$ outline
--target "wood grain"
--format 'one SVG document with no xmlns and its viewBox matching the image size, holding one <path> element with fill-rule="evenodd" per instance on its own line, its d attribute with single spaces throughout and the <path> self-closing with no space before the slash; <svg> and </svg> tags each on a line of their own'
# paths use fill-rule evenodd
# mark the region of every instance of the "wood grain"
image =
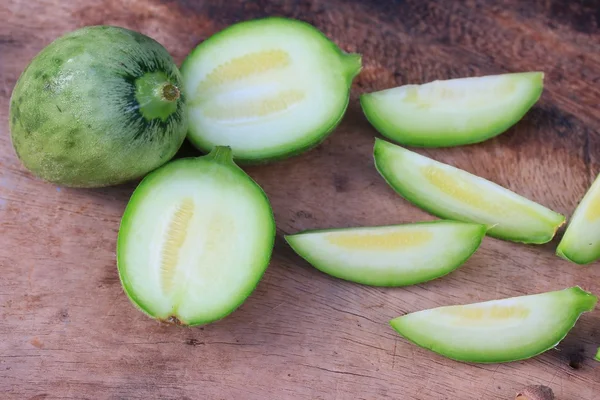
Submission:
<svg viewBox="0 0 600 400">
<path fill-rule="evenodd" d="M 178 62 L 199 42 L 233 22 L 269 15 L 284 15 L 312 22 L 345 49 L 363 53 L 364 69 L 354 84 L 351 105 L 340 127 L 316 150 L 279 163 L 246 169 L 265 189 L 275 210 L 279 235 L 305 229 L 395 223 L 434 219 L 395 195 L 376 172 L 372 161 L 373 131 L 357 105 L 357 94 L 401 84 L 508 71 L 544 70 L 547 85 L 540 101 L 518 125 L 499 137 L 482 144 L 450 149 L 417 150 L 424 154 L 481 175 L 569 216 L 600 168 L 600 7 L 597 1 L 519 0 L 420 1 L 215 1 L 101 0 L 97 1 L 5 0 L 0 6 L 0 188 L 0 391 L 6 399 L 507 399 L 530 383 L 550 386 L 560 400 L 600 399 L 600 365 L 591 360 L 600 341 L 600 311 L 585 314 L 559 347 L 531 360 L 499 365 L 475 365 L 453 362 L 410 344 L 395 334 L 387 323 L 394 316 L 431 307 L 534 293 L 579 285 L 600 295 L 600 267 L 578 267 L 553 256 L 557 240 L 542 246 L 526 246 L 486 238 L 481 249 L 464 266 L 444 279 L 400 289 L 372 288 L 332 279 L 309 267 L 279 239 L 270 266 L 258 289 L 238 311 L 220 322 L 199 329 L 158 325 L 134 309 L 122 291 L 115 267 L 115 241 L 121 214 L 135 184 L 100 190 L 75 190 L 55 187 L 33 178 L 18 162 L 11 147 L 7 121 L 9 95 L 21 71 L 38 51 L 59 35 L 87 24 L 114 24 L 138 30 L 162 42 Z M 187 146 L 183 154 L 198 154 Z"/>
</svg>

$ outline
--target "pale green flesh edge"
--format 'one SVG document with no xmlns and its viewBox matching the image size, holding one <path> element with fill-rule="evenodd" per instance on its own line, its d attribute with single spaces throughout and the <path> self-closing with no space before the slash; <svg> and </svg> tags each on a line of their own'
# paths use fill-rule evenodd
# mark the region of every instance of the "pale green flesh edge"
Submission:
<svg viewBox="0 0 600 400">
<path fill-rule="evenodd" d="M 568 261 L 581 265 L 589 264 L 600 259 L 600 239 L 589 234 L 586 229 L 585 213 L 588 209 L 583 204 L 593 200 L 594 195 L 597 195 L 600 188 L 600 175 L 598 175 L 579 203 L 574 212 L 562 238 L 556 250 L 556 254 L 560 257 Z M 581 252 L 578 248 L 581 243 L 589 243 L 590 249 L 585 249 Z"/>
<path fill-rule="evenodd" d="M 512 75 L 522 75 L 531 74 L 533 79 L 540 81 L 532 90 L 529 97 L 522 99 L 522 103 L 512 107 L 508 110 L 500 110 L 507 115 L 501 121 L 485 130 L 473 130 L 467 129 L 459 134 L 434 131 L 415 132 L 404 128 L 401 123 L 382 116 L 378 109 L 378 100 L 371 96 L 372 93 L 360 95 L 360 104 L 367 119 L 376 130 L 385 137 L 399 144 L 416 147 L 450 147 L 480 143 L 503 133 L 518 122 L 531 108 L 539 99 L 543 90 L 543 74 L 521 73 Z M 431 112 L 431 117 L 435 119 L 435 112 Z M 526 79 L 520 77 L 516 79 Z M 465 109 L 465 113 L 470 112 Z"/>
<path fill-rule="evenodd" d="M 600 362 L 600 347 L 599 347 L 595 356 L 595 360 Z"/>
<path fill-rule="evenodd" d="M 330 123 L 324 126 L 318 131 L 307 132 L 304 136 L 293 142 L 283 144 L 275 148 L 269 148 L 263 152 L 253 151 L 249 153 L 239 153 L 233 155 L 237 164 L 244 165 L 263 164 L 285 159 L 305 152 L 319 145 L 332 133 L 342 120 L 348 106 L 352 81 L 362 70 L 362 56 L 355 53 L 346 53 L 320 31 L 311 25 L 302 21 L 277 17 L 268 17 L 263 19 L 251 20 L 233 25 L 219 32 L 193 49 L 183 62 L 181 68 L 182 75 L 190 73 L 196 55 L 202 51 L 203 47 L 212 43 L 212 39 L 217 39 L 222 36 L 243 34 L 245 29 L 254 29 L 254 25 L 264 22 L 268 23 L 273 21 L 277 23 L 298 24 L 299 30 L 303 30 L 303 34 L 315 36 L 315 40 L 325 41 L 333 53 L 338 55 L 341 69 L 340 73 L 346 77 L 346 91 L 341 93 L 346 99 L 342 107 L 333 114 Z M 187 138 L 199 150 L 208 153 L 215 145 L 202 139 L 202 133 L 193 131 L 194 126 L 189 127 Z"/>
<path fill-rule="evenodd" d="M 412 332 L 414 326 L 405 326 L 402 316 L 391 320 L 390 324 L 395 331 L 410 342 L 418 346 L 456 361 L 480 363 L 502 363 L 522 360 L 534 357 L 548 350 L 553 348 L 565 338 L 582 314 L 593 310 L 597 302 L 597 297 L 590 293 L 583 290 L 577 286 L 553 292 L 542 293 L 542 295 L 562 295 L 570 291 L 572 296 L 577 298 L 572 307 L 568 322 L 563 330 L 552 332 L 539 332 L 539 338 L 534 342 L 535 346 L 513 348 L 512 351 L 501 349 L 490 349 L 490 354 L 482 354 L 453 348 L 452 343 L 443 343 L 444 338 L 444 331 L 440 332 L 440 340 L 434 341 L 421 338 L 419 333 Z M 487 342 L 489 332 L 480 340 Z M 520 298 L 515 296 L 514 301 Z M 497 355 L 491 354 L 493 351 Z"/>
<path fill-rule="evenodd" d="M 138 204 L 144 200 L 147 188 L 154 184 L 160 184 L 160 181 L 168 177 L 170 170 L 179 167 L 178 163 L 187 162 L 195 162 L 194 158 L 183 158 L 171 162 L 147 175 L 140 183 L 133 193 L 128 203 L 123 215 L 120 226 L 117 241 L 117 267 L 121 284 L 127 296 L 133 305 L 140 311 L 151 318 L 158 319 L 146 305 L 137 298 L 129 282 L 126 270 L 126 266 L 123 261 L 120 250 L 126 247 L 124 244 L 127 239 L 130 228 L 130 220 Z M 216 315 L 205 315 L 189 321 L 179 321 L 180 325 L 191 326 L 197 326 L 211 323 L 219 320 L 234 312 L 238 307 L 242 305 L 249 295 L 254 291 L 266 269 L 270 261 L 274 244 L 275 234 L 275 221 L 271 210 L 271 218 L 266 225 L 270 225 L 270 229 L 264 232 L 272 238 L 270 249 L 265 254 L 263 262 L 264 267 L 260 273 L 256 278 L 256 284 L 244 293 L 240 293 L 238 301 L 223 313 Z M 263 190 L 241 169 L 232 163 L 230 168 L 238 174 L 241 179 L 247 179 L 252 181 L 256 186 L 266 206 L 270 207 L 269 201 Z M 207 156 L 200 157 L 200 158 L 209 157 L 213 154 L 214 150 Z M 167 320 L 163 322 L 171 322 Z"/>
<path fill-rule="evenodd" d="M 487 226 L 478 224 L 439 220 L 441 221 L 420 222 L 409 224 L 380 226 L 384 228 L 395 226 L 402 227 L 422 227 L 423 229 L 432 228 L 439 224 L 456 225 L 455 233 L 457 238 L 456 245 L 464 248 L 460 256 L 445 265 L 435 269 L 428 269 L 421 273 L 411 273 L 407 275 L 404 271 L 399 270 L 392 276 L 379 277 L 377 271 L 367 265 L 359 266 L 351 266 L 332 263 L 324 263 L 319 261 L 319 257 L 312 255 L 310 249 L 303 246 L 298 240 L 302 235 L 314 233 L 341 232 L 359 231 L 364 228 L 340 228 L 304 231 L 293 235 L 286 235 L 285 239 L 295 252 L 306 261 L 321 272 L 336 278 L 370 286 L 391 287 L 406 286 L 425 282 L 442 277 L 452 272 L 464 264 L 478 249 L 487 231 Z M 376 227 L 366 227 L 363 229 L 372 229 Z M 459 237 L 462 233 L 463 237 Z"/>
<path fill-rule="evenodd" d="M 429 193 L 419 193 L 415 194 L 405 187 L 401 177 L 394 173 L 392 169 L 387 166 L 388 163 L 386 159 L 395 156 L 387 154 L 387 150 L 393 147 L 397 147 L 408 153 L 413 153 L 408 150 L 378 138 L 376 138 L 376 142 L 374 148 L 374 157 L 376 169 L 388 184 L 398 194 L 408 201 L 427 212 L 440 218 L 467 222 L 480 223 L 482 222 L 468 218 L 459 213 L 443 211 L 438 208 L 434 197 L 431 197 Z M 547 210 L 552 212 L 556 219 L 552 224 L 548 224 L 548 229 L 547 234 L 540 236 L 534 236 L 524 235 L 519 231 L 508 231 L 499 227 L 490 226 L 486 235 L 500 239 L 529 244 L 543 244 L 551 241 L 557 230 L 565 223 L 565 216 L 548 209 L 540 204 L 531 202 L 541 210 Z M 403 160 L 407 168 L 411 167 L 411 160 Z M 494 184 L 500 190 L 511 191 L 498 185 Z M 435 161 L 435 163 L 446 166 L 448 165 Z M 468 174 L 473 175 L 462 170 L 458 170 Z M 530 200 L 523 198 L 524 202 Z M 434 200 L 428 200 L 430 197 Z M 427 157 L 419 155 L 421 157 Z"/>
</svg>

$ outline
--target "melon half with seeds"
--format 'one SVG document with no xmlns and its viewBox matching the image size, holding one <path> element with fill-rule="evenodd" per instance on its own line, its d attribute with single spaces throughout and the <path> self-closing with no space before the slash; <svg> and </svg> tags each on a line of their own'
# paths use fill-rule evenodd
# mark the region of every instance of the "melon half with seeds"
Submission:
<svg viewBox="0 0 600 400">
<path fill-rule="evenodd" d="M 271 17 L 234 24 L 203 42 L 188 55 L 181 68 L 187 98 L 190 121 L 189 139 L 198 149 L 208 152 L 217 145 L 231 146 L 236 162 L 254 163 L 283 158 L 302 152 L 320 143 L 338 124 L 347 108 L 351 83 L 361 69 L 361 55 L 345 53 L 316 28 L 302 21 L 276 17 Z"/>
<path fill-rule="evenodd" d="M 275 236 L 274 218 L 268 199 L 260 187 L 233 162 L 230 148 L 218 146 L 208 156 L 176 160 L 147 175 L 134 192 L 125 210 L 118 237 L 117 256 L 119 274 L 125 291 L 133 303 L 148 315 L 162 321 L 184 325 L 196 325 L 209 323 L 225 317 L 242 304 L 258 283 L 270 260 Z"/>
</svg>

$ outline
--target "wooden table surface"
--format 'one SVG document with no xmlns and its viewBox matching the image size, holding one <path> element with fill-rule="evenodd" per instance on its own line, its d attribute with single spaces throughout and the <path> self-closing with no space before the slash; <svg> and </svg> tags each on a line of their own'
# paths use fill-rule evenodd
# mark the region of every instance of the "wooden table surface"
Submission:
<svg viewBox="0 0 600 400">
<path fill-rule="evenodd" d="M 398 315 L 431 307 L 536 293 L 578 285 L 600 295 L 600 265 L 578 267 L 553 255 L 559 239 L 542 246 L 522 245 L 486 238 L 480 250 L 463 267 L 446 277 L 425 284 L 393 289 L 372 288 L 330 278 L 310 267 L 287 247 L 280 236 L 304 229 L 398 223 L 434 219 L 397 196 L 377 174 L 371 157 L 375 133 L 362 114 L 357 102 L 358 93 L 409 83 L 513 71 L 543 70 L 546 74 L 543 97 L 519 124 L 499 137 L 482 144 L 450 149 L 417 150 L 424 154 L 483 176 L 569 216 L 600 168 L 600 3 L 594 0 L 470 1 L 301 0 L 284 2 L 117 0 L 2 0 L 0 12 L 0 399 L 510 399 L 525 384 L 549 385 L 560 400 L 600 399 L 600 364 L 592 360 L 600 339 L 600 310 L 584 315 L 558 348 L 530 360 L 498 365 L 474 365 L 451 361 L 409 343 L 394 333 L 387 321 Z M 37 52 L 59 35 L 83 25 L 114 24 L 138 30 L 162 42 L 179 63 L 191 48 L 217 31 L 238 20 L 281 14 L 312 22 L 345 49 L 363 54 L 364 70 L 354 83 L 350 107 L 340 127 L 317 149 L 279 163 L 246 169 L 268 193 L 277 219 L 278 239 L 270 267 L 254 294 L 236 312 L 218 323 L 194 329 L 160 325 L 134 309 L 121 289 L 115 263 L 115 243 L 120 216 L 136 183 L 100 190 L 74 190 L 43 183 L 25 171 L 12 151 L 7 120 L 9 97 L 20 72 Z M 198 154 L 187 145 L 183 154 Z"/>
</svg>

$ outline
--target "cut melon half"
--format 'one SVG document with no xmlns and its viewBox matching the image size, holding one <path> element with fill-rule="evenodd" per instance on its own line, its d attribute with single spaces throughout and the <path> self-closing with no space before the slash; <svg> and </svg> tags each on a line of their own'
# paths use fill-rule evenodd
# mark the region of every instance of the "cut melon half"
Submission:
<svg viewBox="0 0 600 400">
<path fill-rule="evenodd" d="M 218 145 L 231 146 L 236 162 L 256 163 L 285 158 L 302 152 L 317 145 L 337 126 L 347 108 L 351 83 L 361 69 L 361 55 L 345 53 L 314 26 L 298 20 L 275 17 L 237 23 L 214 35 L 199 45 L 188 55 L 181 68 L 190 120 L 189 139 L 199 150 L 208 151 Z"/>
<path fill-rule="evenodd" d="M 486 232 L 485 225 L 448 221 L 434 221 L 399 225 L 306 231 L 293 235 L 288 235 L 284 238 L 296 252 L 317 269 L 331 276 L 358 283 L 375 286 L 402 286 L 415 284 L 438 278 L 451 272 L 465 263 L 478 248 Z"/>
<path fill-rule="evenodd" d="M 463 145 L 481 142 L 498 135 L 502 133 L 519 121 L 538 100 L 542 94 L 544 73 L 540 72 L 523 72 L 435 81 L 419 85 L 407 85 L 362 95 L 360 99 L 363 110 L 370 123 L 383 135 L 393 141 L 407 146 L 430 147 L 443 147 Z"/>
<path fill-rule="evenodd" d="M 530 358 L 556 346 L 569 332 L 582 313 L 593 310 L 597 301 L 597 297 L 576 286 L 567 289 L 539 294 L 509 298 L 465 305 L 447 306 L 411 313 L 391 320 L 390 324 L 399 334 L 415 344 L 452 359 L 460 361 L 487 363 L 507 362 Z"/>
<path fill-rule="evenodd" d="M 171 162 L 147 175 L 134 192 L 126 208 L 118 235 L 117 252 L 118 270 L 125 292 L 136 306 L 150 316 L 162 321 L 183 325 L 206 324 L 225 317 L 241 305 L 254 289 L 269 264 L 275 237 L 275 223 L 269 202 L 261 188 L 232 161 L 230 148 L 216 147 L 209 155 L 197 158 L 181 159 Z"/>
<path fill-rule="evenodd" d="M 550 241 L 565 220 L 564 216 L 496 184 L 465 171 L 429 158 L 380 139 L 376 139 L 374 154 L 376 168 L 386 181 L 398 194 L 419 207 L 441 218 L 483 224 L 489 227 L 487 235 L 517 242 L 541 244 Z"/>
<path fill-rule="evenodd" d="M 588 190 L 575 210 L 563 237 L 557 248 L 557 253 L 560 257 L 578 264 L 588 264 L 600 259 L 600 174 Z"/>
</svg>

